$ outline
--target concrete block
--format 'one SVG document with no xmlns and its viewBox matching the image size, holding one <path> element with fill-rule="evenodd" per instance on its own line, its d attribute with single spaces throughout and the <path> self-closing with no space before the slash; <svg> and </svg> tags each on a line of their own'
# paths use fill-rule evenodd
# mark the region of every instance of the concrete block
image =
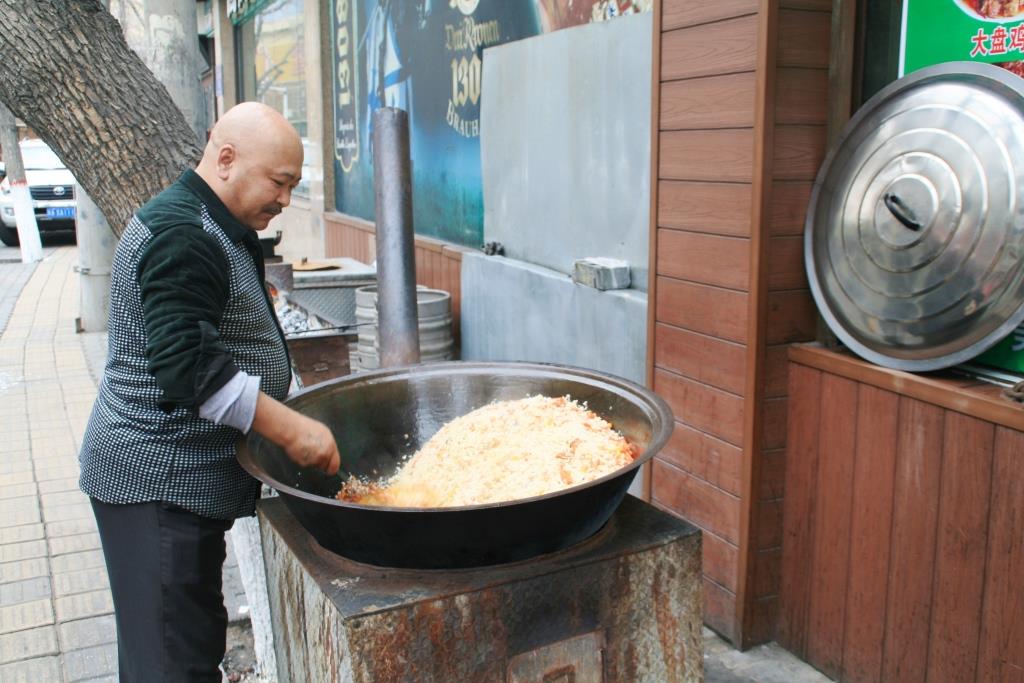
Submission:
<svg viewBox="0 0 1024 683">
<path fill-rule="evenodd" d="M 279 681 L 335 680 L 386 683 L 424 679 L 444 681 L 526 681 L 555 680 L 600 680 L 603 672 L 615 672 L 607 680 L 703 681 L 701 618 L 702 609 L 701 538 L 695 527 L 628 496 L 601 533 L 563 551 L 525 562 L 452 572 L 417 572 L 359 565 L 319 548 L 278 499 L 261 501 L 258 507 L 275 637 Z"/>
<path fill-rule="evenodd" d="M 48 521 L 46 524 L 46 536 L 52 539 L 69 536 L 75 536 L 85 534 L 95 534 L 97 529 L 94 517 L 90 516 L 84 518 L 68 520 L 57 522 Z"/>
<path fill-rule="evenodd" d="M 111 643 L 65 653 L 63 657 L 65 681 L 71 682 L 92 679 L 117 672 L 117 643 Z"/>
<path fill-rule="evenodd" d="M 41 577 L 49 576 L 50 571 L 46 557 L 42 557 L 0 564 L 0 582 L 6 583 Z"/>
<path fill-rule="evenodd" d="M 53 574 L 59 574 L 81 570 L 105 567 L 105 562 L 101 549 L 61 555 L 51 559 Z"/>
<path fill-rule="evenodd" d="M 19 604 L 50 597 L 52 593 L 49 576 L 43 576 L 24 580 L 0 583 L 0 605 L 6 606 Z"/>
<path fill-rule="evenodd" d="M 0 663 L 7 663 L 42 656 L 59 654 L 56 631 L 52 625 L 0 635 Z"/>
<path fill-rule="evenodd" d="M 95 568 L 78 570 L 54 575 L 54 593 L 58 596 L 72 595 L 109 588 L 109 584 L 105 567 L 101 566 Z"/>
<path fill-rule="evenodd" d="M 591 257 L 574 261 L 573 279 L 576 283 L 600 290 L 616 290 L 629 288 L 631 283 L 629 263 L 616 259 L 597 257 Z"/>
<path fill-rule="evenodd" d="M 59 640 L 62 650 L 66 652 L 111 643 L 115 643 L 117 639 L 115 617 L 112 614 L 67 622 L 59 624 Z"/>
<path fill-rule="evenodd" d="M 29 602 L 7 606 L 0 606 L 0 634 L 53 624 L 53 607 L 49 599 L 41 599 Z"/>
<path fill-rule="evenodd" d="M 0 545 L 25 542 L 44 539 L 44 533 L 43 524 L 38 523 L 11 527 L 4 527 L 0 528 Z"/>
<path fill-rule="evenodd" d="M 101 548 L 99 534 L 94 532 L 72 536 L 68 536 L 53 538 L 49 539 L 50 555 L 55 556 L 98 549 Z"/>
<path fill-rule="evenodd" d="M 61 681 L 61 675 L 59 657 L 55 656 L 50 656 L 29 659 L 0 666 L 0 681 L 7 683 L 38 683 L 44 681 Z"/>
<path fill-rule="evenodd" d="M 54 605 L 58 621 L 62 622 L 113 613 L 113 605 L 110 591 L 106 589 L 56 598 Z"/>
<path fill-rule="evenodd" d="M 44 557 L 47 553 L 46 542 L 43 540 L 35 540 L 33 541 L 0 545 L 0 563 L 10 562 L 38 557 Z"/>
</svg>

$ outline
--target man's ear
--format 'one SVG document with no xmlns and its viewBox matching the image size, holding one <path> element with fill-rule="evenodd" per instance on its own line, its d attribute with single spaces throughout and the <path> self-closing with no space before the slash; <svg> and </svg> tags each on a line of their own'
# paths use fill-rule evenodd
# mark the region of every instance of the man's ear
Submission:
<svg viewBox="0 0 1024 683">
<path fill-rule="evenodd" d="M 226 181 L 235 162 L 237 157 L 236 151 L 234 147 L 231 143 L 226 143 L 219 148 L 217 159 L 217 176 L 221 181 Z"/>
</svg>

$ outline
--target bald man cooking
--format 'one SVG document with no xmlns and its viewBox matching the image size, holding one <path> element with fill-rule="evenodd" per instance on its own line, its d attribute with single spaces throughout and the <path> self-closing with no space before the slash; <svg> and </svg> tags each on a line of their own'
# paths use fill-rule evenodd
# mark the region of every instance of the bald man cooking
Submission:
<svg viewBox="0 0 1024 683">
<path fill-rule="evenodd" d="M 227 617 L 221 592 L 221 569 L 225 556 L 225 532 L 237 517 L 252 515 L 260 484 L 239 468 L 233 446 L 240 434 L 253 430 L 280 445 L 295 462 L 334 473 L 339 468 L 339 454 L 329 428 L 282 405 L 292 377 L 284 339 L 264 287 L 264 263 L 257 235 L 287 204 L 300 178 L 303 152 L 298 133 L 279 113 L 259 103 L 245 103 L 232 108 L 217 122 L 200 163 L 139 210 L 126 227 L 116 251 L 111 276 L 108 361 L 81 450 L 81 489 L 91 497 L 113 594 L 121 681 L 221 681 L 218 666 L 224 654 Z"/>
</svg>

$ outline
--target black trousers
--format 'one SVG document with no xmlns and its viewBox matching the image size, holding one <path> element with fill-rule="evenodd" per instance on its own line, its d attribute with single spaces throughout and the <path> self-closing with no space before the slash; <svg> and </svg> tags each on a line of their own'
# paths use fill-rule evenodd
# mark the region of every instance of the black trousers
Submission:
<svg viewBox="0 0 1024 683">
<path fill-rule="evenodd" d="M 221 588 L 222 568 L 226 555 L 225 534 L 233 521 L 208 519 L 174 505 L 158 502 L 118 505 L 92 500 L 112 592 L 118 641 L 119 674 L 121 683 L 150 682 L 221 682 L 219 666 L 225 652 L 227 619 Z"/>
</svg>

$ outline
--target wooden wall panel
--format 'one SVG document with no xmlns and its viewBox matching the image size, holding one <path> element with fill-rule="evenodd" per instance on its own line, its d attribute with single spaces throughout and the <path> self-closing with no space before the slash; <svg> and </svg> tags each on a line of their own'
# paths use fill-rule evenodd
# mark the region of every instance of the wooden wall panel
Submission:
<svg viewBox="0 0 1024 683">
<path fill-rule="evenodd" d="M 742 452 L 740 448 L 685 424 L 677 422 L 669 442 L 657 457 L 676 466 L 733 495 L 738 496 L 740 491 L 740 476 Z"/>
<path fill-rule="evenodd" d="M 660 134 L 659 177 L 665 179 L 734 182 L 750 182 L 752 178 L 753 135 L 750 129 L 720 129 L 722 130 L 667 131 Z"/>
<path fill-rule="evenodd" d="M 736 607 L 736 598 L 735 594 L 713 581 L 705 577 L 703 584 L 704 614 L 704 620 L 706 625 L 729 641 L 737 640 L 735 615 Z"/>
<path fill-rule="evenodd" d="M 825 130 L 824 126 L 806 125 L 778 125 L 775 130 L 775 143 L 773 149 L 774 178 L 778 181 L 791 180 L 813 180 L 822 164 L 826 149 Z M 806 205 L 801 213 L 806 216 Z"/>
<path fill-rule="evenodd" d="M 757 16 L 753 15 L 694 27 L 677 29 L 663 33 L 661 40 L 661 80 L 665 81 L 754 70 L 756 62 L 756 50 L 742 48 L 756 44 Z"/>
<path fill-rule="evenodd" d="M 682 27 L 708 23 L 755 13 L 759 10 L 759 0 L 722 0 L 712 3 L 689 0 L 663 0 L 662 7 L 662 30 L 667 31 Z"/>
<path fill-rule="evenodd" d="M 996 429 L 992 482 L 991 513 L 989 521 L 987 567 L 977 676 L 976 681 L 1011 681 L 1024 679 L 1024 598 L 1020 578 L 1024 562 L 1024 469 L 1021 465 L 1024 452 L 1024 433 L 1002 428 Z"/>
<path fill-rule="evenodd" d="M 744 389 L 745 365 L 745 350 L 742 345 L 660 323 L 655 326 L 654 353 L 654 365 L 741 396 Z"/>
<path fill-rule="evenodd" d="M 804 232 L 806 215 L 812 190 L 812 183 L 808 181 L 775 181 L 772 186 L 772 194 L 770 203 L 767 229 L 769 234 L 774 237 L 785 236 L 802 236 Z"/>
<path fill-rule="evenodd" d="M 767 282 L 769 289 L 774 291 L 781 290 L 807 289 L 809 285 L 804 260 L 804 245 L 802 237 L 777 237 L 769 239 L 768 252 L 768 273 Z"/>
<path fill-rule="evenodd" d="M 768 296 L 767 342 L 769 345 L 809 341 L 815 339 L 817 322 L 817 309 L 808 291 L 789 291 L 771 292 Z"/>
<path fill-rule="evenodd" d="M 897 447 L 891 540 L 891 559 L 888 575 L 888 588 L 883 656 L 882 680 L 912 682 L 925 680 L 928 632 L 926 625 L 930 621 L 936 530 L 938 513 L 944 415 L 941 409 L 925 403 L 901 397 L 899 418 L 900 430 Z"/>
<path fill-rule="evenodd" d="M 984 572 L 979 570 L 986 562 L 989 508 L 994 437 L 994 425 L 956 413 L 948 413 L 945 422 L 939 517 L 929 643 L 928 680 L 973 680 L 977 661 L 984 579 Z"/>
<path fill-rule="evenodd" d="M 654 388 L 672 407 L 676 419 L 713 436 L 738 446 L 742 444 L 743 398 L 666 371 L 655 370 Z"/>
<path fill-rule="evenodd" d="M 666 507 L 676 510 L 685 510 L 688 519 L 702 528 L 707 529 L 731 544 L 735 545 L 738 541 L 739 523 L 739 499 L 713 486 L 702 480 L 663 462 L 655 460 L 652 497 Z"/>
<path fill-rule="evenodd" d="M 660 276 L 657 281 L 658 293 L 655 304 L 657 320 L 679 327 L 723 339 L 740 343 L 745 342 L 747 333 L 746 316 L 747 295 L 742 292 L 691 283 Z"/>
<path fill-rule="evenodd" d="M 859 384 L 856 424 L 857 435 L 853 477 L 852 507 L 855 512 L 851 520 L 849 586 L 846 595 L 846 618 L 842 660 L 843 677 L 861 681 L 880 681 L 887 591 L 887 571 L 889 563 L 889 540 L 892 523 L 892 501 L 898 425 L 899 398 L 896 394 Z"/>
<path fill-rule="evenodd" d="M 756 78 L 753 72 L 738 73 L 668 82 L 662 88 L 660 110 L 661 130 L 753 127 Z"/>
<path fill-rule="evenodd" d="M 727 237 L 683 231 L 662 229 L 658 231 L 658 250 L 656 267 L 659 274 L 685 280 L 732 289 L 746 290 L 749 283 L 749 241 L 743 238 Z"/>
<path fill-rule="evenodd" d="M 658 211 L 658 226 L 737 237 L 747 237 L 750 233 L 751 189 L 749 184 L 675 181 L 663 180 L 659 182 Z"/>
<path fill-rule="evenodd" d="M 793 67 L 788 67 L 777 70 L 775 113 L 776 124 L 825 124 L 827 119 L 828 101 L 828 71 L 824 69 L 813 69 Z"/>
<path fill-rule="evenodd" d="M 702 532 L 702 553 L 704 573 L 707 577 L 732 593 L 736 592 L 737 578 L 736 574 L 737 564 L 737 547 L 709 530 L 705 529 Z"/>
<path fill-rule="evenodd" d="M 849 564 L 849 539 L 852 511 L 852 486 L 853 464 L 856 445 L 857 387 L 856 382 L 831 375 L 823 375 L 821 385 L 817 481 L 813 484 L 817 491 L 813 513 L 815 527 L 807 636 L 807 657 L 828 676 L 837 679 L 840 669 L 845 620 L 845 592 L 836 590 L 834 585 L 845 585 Z"/>
<path fill-rule="evenodd" d="M 830 27 L 831 12 L 796 10 L 798 9 L 780 9 L 778 16 L 779 25 L 778 32 L 780 38 L 778 46 L 777 63 L 778 67 L 814 67 L 827 70 L 829 62 Z"/>
<path fill-rule="evenodd" d="M 973 404 L 945 405 L 940 391 L 921 394 L 920 389 L 934 388 L 935 378 L 907 376 L 887 390 L 858 380 L 856 366 L 840 354 L 819 349 L 816 353 L 793 353 L 793 357 L 815 358 L 820 369 L 796 363 L 790 367 L 790 412 L 784 505 L 783 539 L 777 635 L 779 642 L 830 676 L 848 683 L 1020 680 L 1024 658 L 1024 594 L 1020 582 L 1024 554 L 1024 470 L 1020 467 L 1024 446 L 1024 431 L 965 414 Z M 770 590 L 770 577 L 754 577 L 758 591 Z"/>
<path fill-rule="evenodd" d="M 794 364 L 789 371 L 789 385 L 788 436 L 786 458 L 786 495 L 784 499 L 784 530 L 782 554 L 782 575 L 780 583 L 780 604 L 777 628 L 777 638 L 782 645 L 799 656 L 805 656 L 808 610 L 812 569 L 808 559 L 814 554 L 814 526 L 813 513 L 816 503 L 818 473 L 819 431 L 821 404 L 821 371 Z"/>
</svg>

